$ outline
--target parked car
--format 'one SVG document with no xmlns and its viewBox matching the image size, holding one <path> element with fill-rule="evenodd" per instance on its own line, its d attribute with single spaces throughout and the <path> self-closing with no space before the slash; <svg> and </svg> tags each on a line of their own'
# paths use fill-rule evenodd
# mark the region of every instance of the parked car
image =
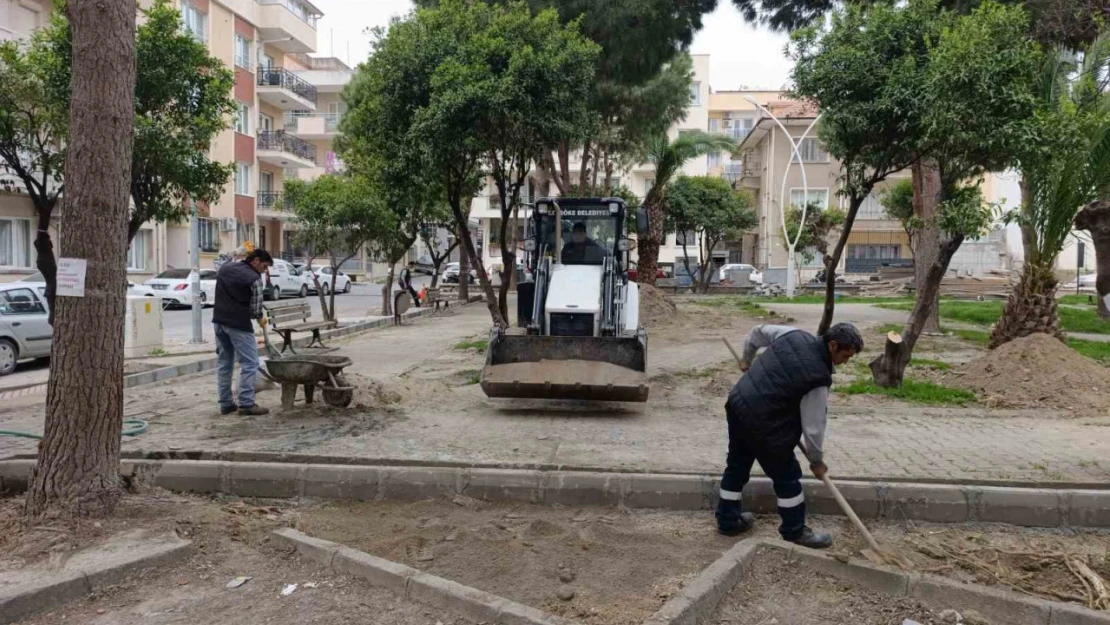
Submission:
<svg viewBox="0 0 1110 625">
<path fill-rule="evenodd" d="M 434 274 L 434 264 L 431 257 L 428 255 L 423 255 L 415 261 L 415 265 L 413 269 L 413 273 L 423 274 L 430 276 Z"/>
<path fill-rule="evenodd" d="M 163 308 L 178 306 L 191 306 L 193 297 L 190 277 L 191 269 L 169 269 L 159 274 L 144 284 L 152 290 L 156 296 L 163 299 Z M 201 302 L 203 306 L 213 306 L 215 301 L 216 269 L 202 269 L 200 272 Z"/>
<path fill-rule="evenodd" d="M 314 272 L 318 280 L 325 295 L 330 293 L 332 278 L 332 266 L 325 266 L 323 267 L 317 267 Z M 337 294 L 345 294 L 350 293 L 352 281 L 351 278 L 341 271 L 336 274 L 335 286 Z M 309 281 L 311 285 L 310 289 L 315 293 L 315 283 L 309 275 Z"/>
<path fill-rule="evenodd" d="M 731 263 L 720 266 L 718 280 L 723 281 L 725 280 L 729 271 L 738 270 L 746 270 L 751 272 L 749 276 L 749 281 L 755 284 L 762 284 L 763 280 L 763 274 L 752 265 L 741 263 Z"/>
<path fill-rule="evenodd" d="M 277 300 L 284 296 L 306 297 L 314 285 L 310 285 L 311 279 L 306 272 L 286 261 L 275 259 L 274 263 L 270 268 L 265 278 L 264 293 L 264 298 L 268 300 Z"/>
<path fill-rule="evenodd" d="M 442 282 L 446 284 L 460 284 L 460 262 L 451 262 L 443 265 L 442 270 Z M 468 284 L 474 284 L 477 280 L 477 274 L 474 269 L 470 269 L 468 273 Z"/>
<path fill-rule="evenodd" d="M 48 322 L 48 311 L 45 298 L 35 285 L 25 282 L 16 282 L 0 286 L 0 376 L 11 374 L 15 369 L 19 361 L 49 356 L 52 345 L 52 329 Z"/>
<path fill-rule="evenodd" d="M 158 297 L 158 294 L 150 287 L 143 284 L 138 284 L 128 281 L 127 284 L 127 297 Z M 40 271 L 18 281 L 20 283 L 29 284 L 33 284 L 41 297 L 45 298 L 45 279 Z"/>
</svg>

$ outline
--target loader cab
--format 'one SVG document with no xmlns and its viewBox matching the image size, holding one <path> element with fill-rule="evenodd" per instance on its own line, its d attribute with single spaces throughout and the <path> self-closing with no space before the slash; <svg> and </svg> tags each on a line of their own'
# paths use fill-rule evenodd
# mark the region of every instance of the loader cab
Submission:
<svg viewBox="0 0 1110 625">
<path fill-rule="evenodd" d="M 609 257 L 614 259 L 622 275 L 626 272 L 628 265 L 628 240 L 625 236 L 626 207 L 622 199 L 616 198 L 576 198 L 554 199 L 545 198 L 537 201 L 533 212 L 525 245 L 530 267 L 537 267 L 542 259 L 550 259 L 554 264 L 573 265 L 603 265 Z"/>
</svg>

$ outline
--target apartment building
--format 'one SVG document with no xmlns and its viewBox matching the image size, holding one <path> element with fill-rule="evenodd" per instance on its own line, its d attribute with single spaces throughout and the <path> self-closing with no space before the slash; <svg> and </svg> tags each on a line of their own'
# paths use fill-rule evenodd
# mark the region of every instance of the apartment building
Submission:
<svg viewBox="0 0 1110 625">
<path fill-rule="evenodd" d="M 499 200 L 492 179 L 487 178 L 483 191 L 471 201 L 471 218 L 478 221 L 478 241 L 483 265 L 493 270 L 501 267 L 500 216 Z M 674 124 L 668 131 L 668 136 L 673 138 L 686 131 L 707 129 L 709 124 L 711 93 L 709 78 L 709 55 L 693 55 L 694 78 L 690 90 L 690 103 L 684 119 Z M 655 180 L 654 166 L 651 162 L 636 163 L 626 171 L 616 172 L 614 176 L 614 186 L 624 185 L 641 198 L 645 197 Z M 678 233 L 670 233 L 660 249 L 659 258 L 660 267 L 671 276 L 676 263 L 682 264 L 683 252 Z M 683 173 L 687 175 L 706 175 L 709 171 L 709 157 L 703 156 L 685 163 Z M 538 176 L 534 170 L 522 190 L 525 202 L 530 203 L 536 196 L 540 187 Z M 576 181 L 581 169 L 581 154 L 572 155 L 568 167 L 572 178 Z M 688 238 L 688 251 L 693 258 L 690 266 L 696 265 L 697 245 L 696 237 Z M 531 214 L 527 208 L 521 208 L 518 232 L 522 230 L 524 220 Z M 550 195 L 558 195 L 557 189 L 551 184 Z"/>
<path fill-rule="evenodd" d="M 210 147 L 213 160 L 235 164 L 234 176 L 219 199 L 198 205 L 201 267 L 210 267 L 217 256 L 249 242 L 292 261 L 305 256 L 294 244 L 295 225 L 283 197 L 284 181 L 295 178 L 310 180 L 326 172 L 341 171 L 342 164 L 331 147 L 343 112 L 341 93 L 353 71 L 336 58 L 310 58 L 317 46 L 317 23 L 322 12 L 305 0 L 174 0 L 182 15 L 183 28 L 205 44 L 212 54 L 235 72 L 234 96 L 237 104 L 231 127 L 219 135 Z M 0 169 L 0 280 L 15 280 L 34 272 L 32 209 L 29 197 Z M 165 269 L 190 266 L 191 239 L 189 224 L 145 224 L 137 234 L 127 257 L 131 280 L 142 281 Z M 0 39 L 25 39 L 36 29 L 46 24 L 51 8 L 49 0 L 0 0 Z M 364 254 L 359 255 L 344 268 L 351 274 L 365 274 Z M 153 0 L 141 0 L 141 5 L 148 8 Z"/>
</svg>

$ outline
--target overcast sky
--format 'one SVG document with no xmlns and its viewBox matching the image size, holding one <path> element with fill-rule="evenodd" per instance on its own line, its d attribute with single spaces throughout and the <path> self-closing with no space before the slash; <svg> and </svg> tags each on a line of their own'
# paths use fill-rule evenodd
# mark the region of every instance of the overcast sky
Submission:
<svg viewBox="0 0 1110 625">
<path fill-rule="evenodd" d="M 704 18 L 704 28 L 695 38 L 691 53 L 711 55 L 710 84 L 715 91 L 734 90 L 741 87 L 774 89 L 782 87 L 788 79 L 791 65 L 782 53 L 787 37 L 746 25 L 729 0 L 721 0 L 717 10 Z M 367 28 L 388 24 L 391 17 L 405 15 L 413 4 L 408 0 L 312 0 L 325 14 L 318 27 L 318 55 L 335 55 L 353 66 L 364 59 L 369 52 L 370 38 L 364 33 Z"/>
</svg>

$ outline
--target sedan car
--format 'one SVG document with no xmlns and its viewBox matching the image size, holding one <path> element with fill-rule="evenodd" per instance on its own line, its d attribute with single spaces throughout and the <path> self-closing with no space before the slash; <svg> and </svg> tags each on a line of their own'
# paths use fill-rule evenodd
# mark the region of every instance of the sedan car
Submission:
<svg viewBox="0 0 1110 625">
<path fill-rule="evenodd" d="M 158 297 L 152 287 L 127 281 L 127 297 Z M 20 283 L 29 284 L 33 284 L 41 296 L 45 298 L 45 279 L 40 271 L 18 281 Z"/>
<path fill-rule="evenodd" d="M 727 277 L 729 271 L 739 270 L 742 271 L 749 271 L 749 282 L 756 284 L 762 284 L 763 280 L 763 274 L 750 264 L 742 264 L 735 263 L 722 265 L 719 270 L 719 280 L 724 281 Z"/>
<path fill-rule="evenodd" d="M 325 295 L 330 293 L 332 281 L 332 266 L 316 267 L 314 272 Z M 340 270 L 335 277 L 335 288 L 337 294 L 345 294 L 350 293 L 352 286 L 352 279 Z M 315 291 L 315 284 L 310 277 L 311 290 Z"/>
<path fill-rule="evenodd" d="M 442 279 L 445 284 L 460 284 L 460 262 L 451 262 L 443 265 L 442 274 Z M 477 274 L 474 269 L 470 269 L 468 273 L 468 284 L 474 284 L 477 280 Z"/>
<path fill-rule="evenodd" d="M 630 265 L 627 271 L 628 276 L 630 280 L 635 281 L 638 277 L 638 266 L 634 263 Z M 666 277 L 666 274 L 663 269 L 657 267 L 656 276 L 657 279 L 661 279 Z"/>
<path fill-rule="evenodd" d="M 144 284 L 151 288 L 157 297 L 162 298 L 164 307 L 181 306 L 191 306 L 193 297 L 191 286 L 189 269 L 170 269 L 159 274 Z M 216 271 L 212 269 L 205 269 L 200 271 L 200 284 L 201 288 L 200 299 L 203 306 L 213 306 L 215 301 Z"/>
<path fill-rule="evenodd" d="M 52 329 L 48 322 L 48 311 L 46 302 L 38 288 L 27 282 L 16 282 L 0 286 L 0 376 L 7 375 L 14 371 L 19 361 L 50 356 L 52 343 Z"/>
</svg>

